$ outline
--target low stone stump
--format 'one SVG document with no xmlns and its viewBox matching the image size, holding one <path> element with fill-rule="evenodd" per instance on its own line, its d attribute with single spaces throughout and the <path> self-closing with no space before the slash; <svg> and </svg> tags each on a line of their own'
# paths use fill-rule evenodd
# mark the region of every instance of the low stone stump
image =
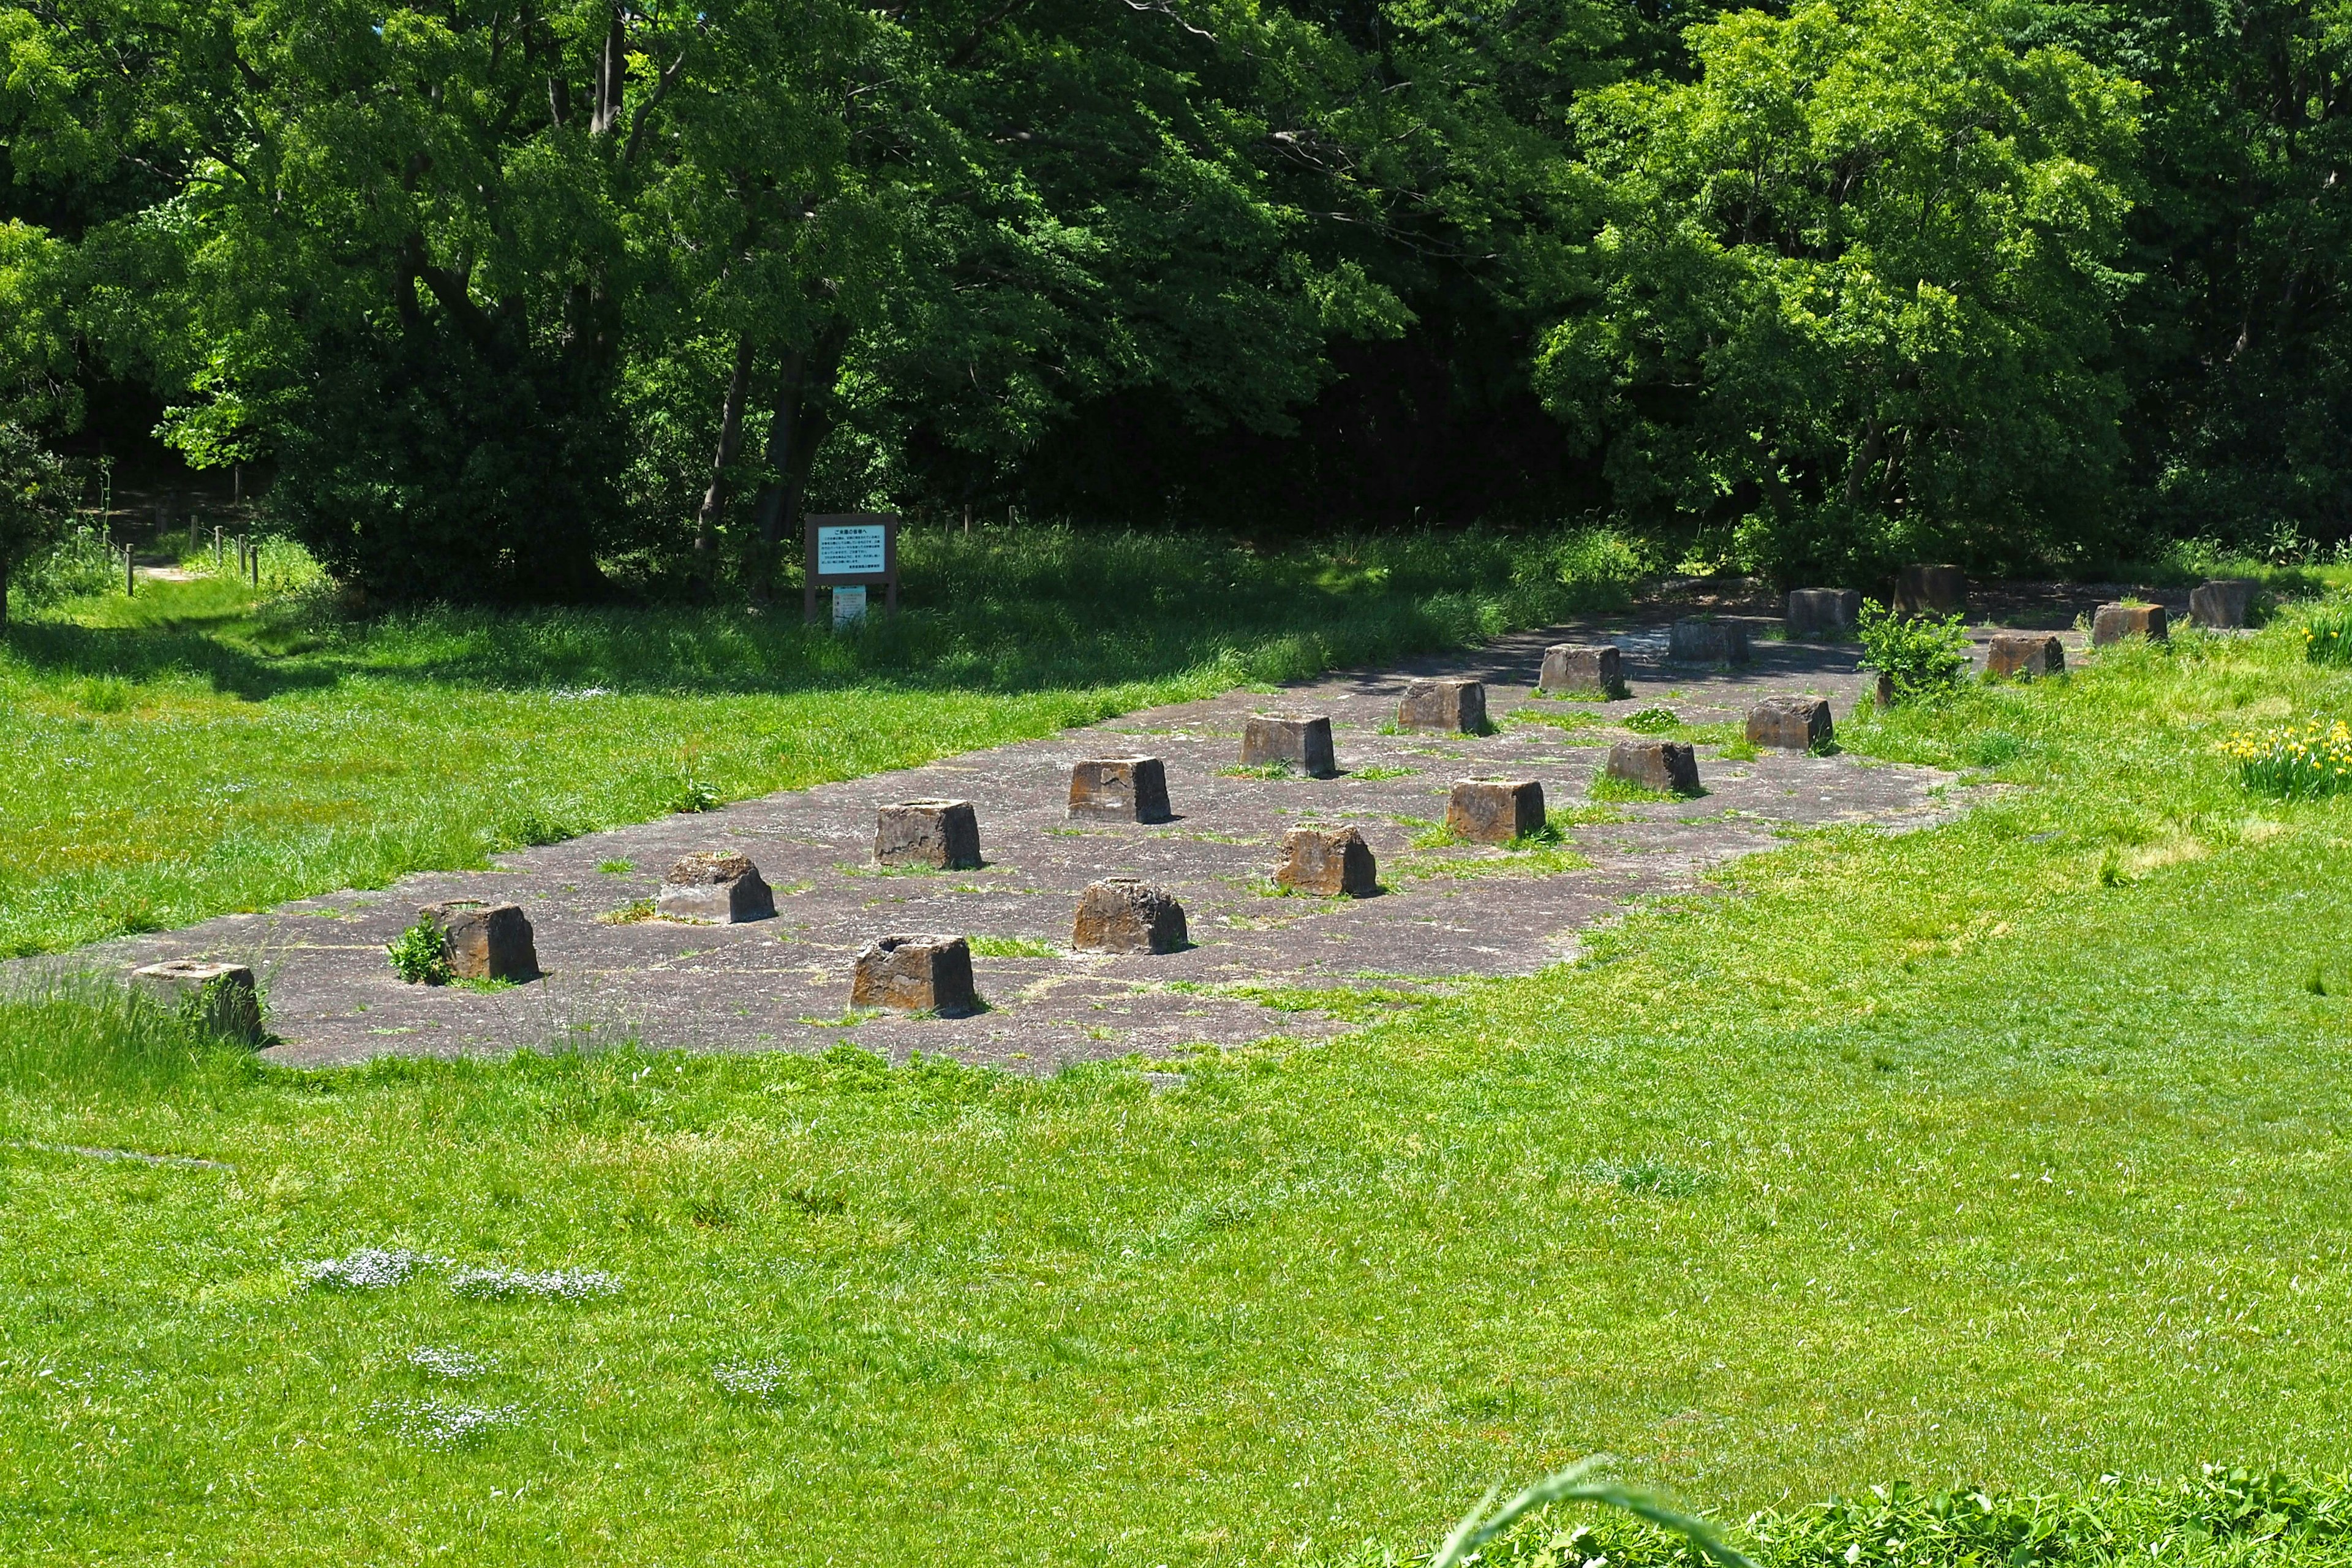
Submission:
<svg viewBox="0 0 2352 1568">
<path fill-rule="evenodd" d="M 1274 878 L 1277 885 L 1303 893 L 1324 897 L 1339 896 L 1367 897 L 1378 890 L 1376 858 L 1354 826 L 1335 828 L 1298 827 L 1286 831 Z"/>
<path fill-rule="evenodd" d="M 976 814 L 971 803 L 961 800 L 925 799 L 884 805 L 878 809 L 873 858 L 879 865 L 919 865 L 940 869 L 972 869 L 982 866 Z"/>
<path fill-rule="evenodd" d="M 247 965 L 183 958 L 135 968 L 130 981 L 134 991 L 172 1010 L 192 1013 L 211 1031 L 250 1045 L 263 1038 L 262 1016 L 255 974 Z"/>
<path fill-rule="evenodd" d="M 1621 650 L 1612 644 L 1587 645 L 1560 644 L 1546 648 L 1538 689 L 1550 692 L 1618 700 L 1628 693 L 1622 676 Z"/>
<path fill-rule="evenodd" d="M 1646 789 L 1680 795 L 1696 794 L 1700 788 L 1694 748 L 1689 742 L 1643 739 L 1620 742 L 1613 745 L 1604 771 L 1607 777 Z"/>
<path fill-rule="evenodd" d="M 1959 567 L 1947 564 L 1916 564 L 1901 567 L 1898 573 L 1893 607 L 1896 614 L 1946 616 L 1955 614 L 1965 614 L 1967 606 L 1967 578 Z"/>
<path fill-rule="evenodd" d="M 1790 638 L 1839 637 L 1853 631 L 1859 615 L 1860 595 L 1855 590 L 1818 588 L 1792 590 L 1788 596 L 1785 616 L 1786 632 Z"/>
<path fill-rule="evenodd" d="M 2189 620 L 2192 626 L 2211 629 L 2234 629 L 2247 626 L 2254 584 L 2242 580 L 2218 579 L 2207 581 L 2190 594 Z"/>
<path fill-rule="evenodd" d="M 1474 843 L 1501 844 L 1540 831 L 1546 821 L 1546 805 L 1540 783 L 1529 780 L 1470 779 L 1456 782 L 1452 787 L 1445 820 L 1446 830 L 1456 837 Z"/>
<path fill-rule="evenodd" d="M 431 924 L 442 933 L 444 953 L 454 978 L 522 981 L 539 976 L 532 926 L 519 907 L 511 903 L 491 904 L 482 900 L 457 900 L 424 906 L 417 910 L 419 921 Z"/>
<path fill-rule="evenodd" d="M 2153 641 L 2168 640 L 2168 634 L 2167 613 L 2161 605 L 2128 605 L 2118 603 L 2099 605 L 2093 620 L 2092 641 L 2093 647 L 2105 647 L 2134 637 Z"/>
<path fill-rule="evenodd" d="M 1834 733 L 1830 704 L 1824 700 L 1809 696 L 1785 695 L 1767 698 L 1751 709 L 1746 720 L 1745 738 L 1752 745 L 1803 751 L 1829 742 Z"/>
<path fill-rule="evenodd" d="M 1744 623 L 1700 617 L 1685 617 L 1674 622 L 1670 631 L 1668 658 L 1677 662 L 1724 665 L 1747 663 L 1750 657 L 1748 631 Z"/>
<path fill-rule="evenodd" d="M 970 945 L 961 935 L 895 934 L 880 937 L 861 951 L 855 960 L 850 1003 L 851 1007 L 877 1007 L 903 1012 L 932 1012 L 946 1017 L 967 1015 L 978 1010 Z"/>
<path fill-rule="evenodd" d="M 1115 877 L 1098 880 L 1087 886 L 1077 907 L 1071 946 L 1076 950 L 1091 952 L 1165 953 L 1179 951 L 1190 944 L 1183 908 L 1172 894 L 1134 878 Z"/>
<path fill-rule="evenodd" d="M 1239 761 L 1244 766 L 1287 763 L 1310 777 L 1328 778 L 1337 772 L 1330 719 L 1325 716 L 1258 714 L 1246 720 Z"/>
<path fill-rule="evenodd" d="M 1484 733 L 1487 723 L 1486 696 L 1482 682 L 1466 679 L 1426 679 L 1411 681 L 1401 700 L 1395 723 L 1400 731 L 1469 734 Z"/>
<path fill-rule="evenodd" d="M 1881 709 L 1890 709 L 1895 704 L 1896 695 L 1892 675 L 1882 671 L 1876 673 L 1871 684 L 1871 697 L 1875 706 Z"/>
<path fill-rule="evenodd" d="M 1155 756 L 1088 759 L 1074 764 L 1068 800 L 1068 816 L 1073 818 L 1090 818 L 1151 823 L 1168 820 L 1171 816 L 1163 762 Z"/>
<path fill-rule="evenodd" d="M 2029 633 L 2001 633 L 1994 635 L 1988 652 L 1987 673 L 1995 677 L 2035 679 L 2062 675 L 2066 671 L 2062 640 L 2054 635 Z"/>
<path fill-rule="evenodd" d="M 775 912 L 772 890 L 752 862 L 740 853 L 703 850 L 682 857 L 668 870 L 656 900 L 656 913 L 663 919 L 694 923 L 730 924 L 770 919 Z"/>
</svg>

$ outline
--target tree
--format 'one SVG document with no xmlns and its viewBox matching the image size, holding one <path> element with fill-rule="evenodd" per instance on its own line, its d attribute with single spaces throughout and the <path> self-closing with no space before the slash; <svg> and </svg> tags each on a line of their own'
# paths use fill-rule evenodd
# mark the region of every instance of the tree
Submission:
<svg viewBox="0 0 2352 1568">
<path fill-rule="evenodd" d="M 52 547 L 62 538 L 70 518 L 68 487 L 62 463 L 18 424 L 0 421 L 0 630 L 7 625 L 6 596 L 16 566 Z"/>
<path fill-rule="evenodd" d="M 1811 0 L 1780 16 L 1743 11 L 1689 29 L 1696 80 L 1627 82 L 1588 97 L 1575 110 L 1586 150 L 1579 169 L 1598 221 L 1559 269 L 1559 318 L 1540 344 L 1537 371 L 1548 402 L 1583 440 L 1602 450 L 1620 515 L 1655 526 L 1689 516 L 1743 563 L 1784 577 L 1851 577 L 1896 557 L 1954 553 L 2000 566 L 2047 563 L 2096 542 L 2110 505 L 2124 390 L 2109 359 L 2138 92 L 2064 48 L 2013 47 L 1984 10 L 1913 0 Z"/>
</svg>

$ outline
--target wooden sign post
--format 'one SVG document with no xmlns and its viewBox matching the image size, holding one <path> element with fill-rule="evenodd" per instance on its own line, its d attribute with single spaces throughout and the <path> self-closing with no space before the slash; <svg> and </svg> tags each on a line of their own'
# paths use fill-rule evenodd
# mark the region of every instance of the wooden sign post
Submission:
<svg viewBox="0 0 2352 1568">
<path fill-rule="evenodd" d="M 886 613 L 895 616 L 898 585 L 897 550 L 900 517 L 897 514 L 823 514 L 805 519 L 803 619 L 813 625 L 817 617 L 816 596 L 819 587 L 883 585 L 886 591 Z"/>
</svg>

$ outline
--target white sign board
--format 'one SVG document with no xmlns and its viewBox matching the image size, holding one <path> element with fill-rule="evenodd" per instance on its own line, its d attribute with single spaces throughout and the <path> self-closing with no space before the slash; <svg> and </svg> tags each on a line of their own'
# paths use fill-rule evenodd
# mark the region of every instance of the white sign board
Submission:
<svg viewBox="0 0 2352 1568">
<path fill-rule="evenodd" d="M 887 570 L 887 529 L 880 524 L 843 526 L 822 526 L 817 528 L 817 568 L 820 575 L 882 575 Z"/>
<path fill-rule="evenodd" d="M 833 625 L 836 630 L 863 622 L 866 611 L 867 591 L 864 585 L 835 586 L 832 593 Z"/>
</svg>

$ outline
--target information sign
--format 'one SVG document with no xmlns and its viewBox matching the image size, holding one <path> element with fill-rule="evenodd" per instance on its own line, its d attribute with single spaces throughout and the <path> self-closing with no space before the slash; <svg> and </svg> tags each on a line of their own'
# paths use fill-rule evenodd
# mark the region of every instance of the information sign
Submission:
<svg viewBox="0 0 2352 1568">
<path fill-rule="evenodd" d="M 876 524 L 822 525 L 816 528 L 818 572 L 822 577 L 877 576 L 887 574 L 887 529 Z"/>
<path fill-rule="evenodd" d="M 886 612 L 895 616 L 898 595 L 897 536 L 900 521 L 897 514 L 824 514 L 804 519 L 804 619 L 814 625 L 817 618 L 816 592 L 821 588 L 883 587 Z M 848 601 L 835 595 L 836 622 L 844 620 Z"/>
</svg>

